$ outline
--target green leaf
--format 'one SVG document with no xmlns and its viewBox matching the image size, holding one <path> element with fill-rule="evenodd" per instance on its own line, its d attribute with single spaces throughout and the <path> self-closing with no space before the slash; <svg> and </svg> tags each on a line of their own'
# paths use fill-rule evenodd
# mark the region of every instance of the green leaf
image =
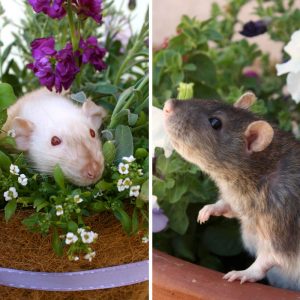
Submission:
<svg viewBox="0 0 300 300">
<path fill-rule="evenodd" d="M 186 72 L 187 76 L 191 82 L 196 82 L 194 83 L 202 82 L 212 86 L 216 83 L 216 70 L 215 66 L 213 62 L 207 55 L 203 54 L 198 54 L 189 59 L 189 64 L 193 64 L 196 66 L 196 70 L 192 71 Z"/>
<path fill-rule="evenodd" d="M 89 206 L 90 209 L 95 212 L 99 213 L 107 210 L 107 208 L 104 201 L 96 201 L 92 203 Z"/>
<path fill-rule="evenodd" d="M 167 198 L 165 199 L 171 203 L 175 203 L 181 200 L 182 196 L 186 193 L 188 188 L 187 184 L 182 183 L 180 184 L 177 183 L 174 188 L 170 189 L 165 197 Z"/>
<path fill-rule="evenodd" d="M 65 189 L 65 182 L 64 175 L 62 171 L 62 170 L 58 164 L 57 164 L 54 169 L 53 175 L 56 183 L 62 190 Z"/>
<path fill-rule="evenodd" d="M 9 146 L 16 147 L 16 142 L 14 138 L 9 136 L 7 136 L 3 137 L 0 141 L 0 145 L 3 146 Z"/>
<path fill-rule="evenodd" d="M 115 185 L 112 183 L 104 181 L 106 180 L 101 180 L 100 182 L 96 184 L 96 187 L 102 191 L 106 191 L 112 189 L 112 187 Z"/>
<path fill-rule="evenodd" d="M 82 91 L 79 92 L 75 94 L 71 94 L 71 99 L 75 101 L 80 103 L 84 103 L 85 102 L 87 98 L 84 92 Z"/>
<path fill-rule="evenodd" d="M 58 232 L 56 228 L 54 228 L 52 238 L 52 247 L 54 251 L 58 256 L 62 256 L 63 254 L 63 244 L 59 237 Z"/>
<path fill-rule="evenodd" d="M 138 119 L 138 114 L 136 114 L 129 112 L 128 117 L 128 125 L 130 126 L 134 126 L 136 123 Z"/>
<path fill-rule="evenodd" d="M 44 200 L 46 199 L 40 198 L 38 198 L 34 200 L 34 204 L 33 205 L 37 212 L 38 212 L 42 209 L 48 206 L 49 205 L 48 201 Z"/>
<path fill-rule="evenodd" d="M 6 204 L 4 211 L 5 211 L 5 220 L 8 221 L 14 214 L 16 210 L 17 206 L 17 201 L 18 200 L 14 199 L 10 201 Z"/>
<path fill-rule="evenodd" d="M 131 220 L 128 214 L 121 208 L 116 208 L 113 212 L 115 216 L 121 223 L 124 230 L 127 234 L 130 234 L 132 225 L 131 222 Z"/>
<path fill-rule="evenodd" d="M 9 170 L 11 164 L 11 160 L 10 159 L 4 152 L 0 151 L 0 168 L 5 171 L 9 171 Z"/>
<path fill-rule="evenodd" d="M 12 86 L 6 83 L 0 83 L 0 109 L 1 111 L 8 108 L 10 106 L 16 101 L 16 97 L 13 90 Z"/>
<path fill-rule="evenodd" d="M 115 160 L 116 154 L 116 149 L 115 145 L 112 141 L 108 141 L 104 143 L 102 151 L 103 151 L 104 158 L 106 163 L 110 164 Z"/>
<path fill-rule="evenodd" d="M 115 132 L 116 148 L 116 159 L 117 161 L 121 161 L 123 157 L 133 155 L 133 139 L 131 131 L 129 127 L 122 125 L 118 125 Z"/>
<path fill-rule="evenodd" d="M 0 112 L 0 128 L 3 126 L 6 121 L 8 116 L 7 114 L 7 110 L 5 109 L 1 111 Z"/>
<path fill-rule="evenodd" d="M 138 212 L 137 208 L 134 208 L 133 214 L 132 217 L 132 234 L 136 234 L 138 232 L 139 228 L 139 223 Z"/>
<path fill-rule="evenodd" d="M 67 225 L 69 233 L 70 232 L 77 233 L 78 226 L 74 221 L 70 220 L 71 221 L 68 221 Z"/>
<path fill-rule="evenodd" d="M 92 93 L 103 95 L 113 95 L 117 93 L 118 92 L 118 88 L 115 86 L 109 83 L 101 82 L 97 82 L 99 83 L 87 83 L 86 86 L 86 90 Z"/>
<path fill-rule="evenodd" d="M 149 199 L 149 180 L 146 180 L 143 184 L 141 188 L 141 191 L 139 197 L 140 198 L 144 201 L 148 201 Z"/>
</svg>

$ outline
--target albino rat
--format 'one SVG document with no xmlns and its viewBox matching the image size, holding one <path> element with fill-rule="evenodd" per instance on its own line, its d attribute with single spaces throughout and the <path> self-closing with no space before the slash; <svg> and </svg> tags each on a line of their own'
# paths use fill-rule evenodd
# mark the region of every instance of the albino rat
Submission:
<svg viewBox="0 0 300 300">
<path fill-rule="evenodd" d="M 106 115 L 105 110 L 90 100 L 88 100 L 80 107 L 71 102 L 72 101 L 57 94 L 52 93 L 44 89 L 41 89 L 28 94 L 21 98 L 12 106 L 8 110 L 8 118 L 2 129 L 6 132 L 14 128 L 16 135 L 16 143 L 18 149 L 27 153 L 29 159 L 37 170 L 47 174 L 51 174 L 56 164 L 59 164 L 66 177 L 73 183 L 77 185 L 84 186 L 94 183 L 101 177 L 104 167 L 104 161 L 101 143 L 97 132 L 101 125 L 103 117 Z"/>
<path fill-rule="evenodd" d="M 236 217 L 240 220 L 242 237 L 245 247 L 256 259 L 250 267 L 241 271 L 231 271 L 223 277 L 229 281 L 236 280 L 254 282 L 267 276 L 271 284 L 280 287 L 300 290 L 300 143 L 290 134 L 282 131 L 247 110 L 255 100 L 255 96 L 250 93 L 246 93 L 232 106 L 216 101 L 192 100 L 186 101 L 170 100 L 166 102 L 164 109 L 165 126 L 175 149 L 187 160 L 197 165 L 214 179 L 220 191 L 221 199 L 214 204 L 204 206 L 199 212 L 198 221 L 202 223 L 208 220 L 210 216 Z"/>
</svg>

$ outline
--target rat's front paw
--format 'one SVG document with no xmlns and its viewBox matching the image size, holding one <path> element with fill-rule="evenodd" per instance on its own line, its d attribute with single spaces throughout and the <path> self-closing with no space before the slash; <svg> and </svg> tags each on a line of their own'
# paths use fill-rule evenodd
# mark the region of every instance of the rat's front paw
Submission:
<svg viewBox="0 0 300 300">
<path fill-rule="evenodd" d="M 264 276 L 255 270 L 251 269 L 245 269 L 247 270 L 239 271 L 232 271 L 223 276 L 223 279 L 227 280 L 230 282 L 232 282 L 239 279 L 241 284 L 248 281 L 249 282 L 255 282 L 262 279 Z"/>
<path fill-rule="evenodd" d="M 215 205 L 213 204 L 209 204 L 211 205 L 205 205 L 199 212 L 197 220 L 200 224 L 205 223 L 210 217 L 214 213 L 215 209 Z"/>
</svg>

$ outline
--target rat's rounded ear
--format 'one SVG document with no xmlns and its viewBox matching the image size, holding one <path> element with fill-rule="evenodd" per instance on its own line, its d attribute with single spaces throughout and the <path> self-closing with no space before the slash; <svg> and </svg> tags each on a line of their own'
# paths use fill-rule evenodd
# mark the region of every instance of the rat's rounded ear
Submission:
<svg viewBox="0 0 300 300">
<path fill-rule="evenodd" d="M 251 92 L 246 92 L 235 102 L 234 107 L 245 109 L 247 109 L 253 105 L 256 101 L 256 95 Z"/>
<path fill-rule="evenodd" d="M 245 132 L 246 143 L 248 152 L 252 153 L 253 152 L 258 152 L 262 151 L 267 148 L 267 147 L 272 141 L 274 135 L 274 131 L 270 124 L 268 122 L 260 120 L 261 121 L 255 121 L 249 124 Z"/>
<path fill-rule="evenodd" d="M 82 109 L 84 113 L 90 120 L 93 126 L 97 129 L 99 129 L 102 123 L 103 117 L 104 119 L 107 114 L 106 110 L 102 107 L 97 105 L 92 101 L 88 99 L 83 104 Z"/>
<path fill-rule="evenodd" d="M 12 123 L 12 127 L 15 131 L 16 135 L 15 137 L 17 148 L 22 151 L 27 151 L 29 148 L 31 135 L 33 131 L 35 126 L 34 125 L 31 121 L 18 117 L 17 117 L 15 118 L 14 118 Z"/>
</svg>

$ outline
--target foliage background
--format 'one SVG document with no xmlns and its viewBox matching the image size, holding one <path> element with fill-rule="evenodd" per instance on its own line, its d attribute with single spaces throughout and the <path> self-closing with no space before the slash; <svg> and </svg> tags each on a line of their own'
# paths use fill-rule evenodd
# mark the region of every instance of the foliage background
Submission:
<svg viewBox="0 0 300 300">
<path fill-rule="evenodd" d="M 37 212 L 23 222 L 30 230 L 53 235 L 53 248 L 57 254 L 62 254 L 64 245 L 59 237 L 59 233 L 77 232 L 77 228 L 84 226 L 84 217 L 104 211 L 111 211 L 122 224 L 125 231 L 129 234 L 134 234 L 142 229 L 147 236 L 148 222 L 148 98 L 148 14 L 146 14 L 143 26 L 137 33 L 127 32 L 128 39 L 121 38 L 120 34 L 126 26 L 130 29 L 131 18 L 116 8 L 113 1 L 105 0 L 103 4 L 103 20 L 107 21 L 100 26 L 91 19 L 86 20 L 84 36 L 95 35 L 109 52 L 105 60 L 108 66 L 105 71 L 96 73 L 90 66 L 86 66 L 72 86 L 73 100 L 80 102 L 84 101 L 85 97 L 81 92 L 92 98 L 94 102 L 106 108 L 109 115 L 102 129 L 103 150 L 106 161 L 106 168 L 102 179 L 94 186 L 80 189 L 67 182 L 58 167 L 54 173 L 54 178 L 36 173 L 27 163 L 23 155 L 16 154 L 12 148 L 14 141 L 10 138 L 2 135 L 0 142 L 0 169 L 1 191 L 0 207 L 5 209 L 5 216 L 8 221 L 18 207 L 23 209 L 32 208 Z M 54 35 L 61 49 L 70 38 L 70 34 L 66 18 L 59 21 L 53 20 L 42 14 L 35 14 L 31 7 L 24 1 L 26 9 L 25 14 L 11 44 L 5 47 L 0 42 L 0 127 L 5 123 L 7 108 L 21 95 L 40 87 L 38 80 L 26 65 L 32 61 L 30 50 L 30 43 L 36 38 Z M 143 169 L 143 176 L 134 179 L 142 187 L 138 198 L 129 197 L 125 192 L 119 193 L 117 189 L 118 172 L 115 166 L 121 161 L 123 156 L 136 156 L 135 168 L 139 167 Z M 2 196 L 4 191 L 15 182 L 9 172 L 9 167 L 12 162 L 18 165 L 23 173 L 29 177 L 29 183 L 27 187 L 19 190 L 19 198 L 15 201 L 6 202 Z M 55 205 L 64 203 L 78 193 L 85 201 L 80 210 L 70 206 L 69 214 L 60 217 L 56 216 Z M 2 28 L 9 23 L 0 4 L 1 23 Z M 72 245 L 68 253 L 71 257 L 75 253 L 87 250 Z M 17 50 L 20 56 L 21 63 L 17 63 L 12 53 Z"/>
<path fill-rule="evenodd" d="M 217 99 L 230 103 L 235 102 L 244 91 L 251 90 L 257 95 L 258 99 L 252 110 L 271 121 L 277 123 L 282 130 L 299 132 L 300 105 L 295 103 L 283 90 L 286 80 L 285 76 L 280 77 L 276 75 L 275 64 L 270 58 L 269 54 L 261 51 L 256 44 L 250 45 L 246 37 L 239 41 L 233 40 L 239 12 L 247 2 L 246 0 L 228 1 L 226 8 L 222 8 L 216 4 L 211 5 L 211 18 L 202 22 L 188 16 L 183 16 L 177 28 L 177 35 L 169 39 L 163 46 L 154 53 L 153 70 L 153 104 L 161 109 L 166 99 L 177 97 L 177 88 L 180 82 L 194 82 L 194 97 L 201 99 Z M 154 247 L 176 256 L 195 263 L 224 272 L 234 269 L 242 269 L 249 266 L 251 259 L 243 249 L 240 237 L 238 221 L 219 217 L 213 217 L 203 225 L 199 225 L 196 221 L 199 210 L 206 204 L 215 202 L 219 194 L 213 182 L 196 167 L 184 161 L 174 152 L 170 158 L 166 159 L 162 149 L 157 148 L 154 163 L 153 194 L 158 197 L 158 203 L 169 219 L 168 229 L 153 236 Z M 292 33 L 300 28 L 300 9 L 294 7 L 294 1 L 285 1 L 281 0 L 267 1 L 257 0 L 253 14 L 269 22 L 267 34 L 270 39 L 287 43 Z M 256 76 L 248 76 L 245 69 L 257 63 L 258 60 L 260 67 L 259 73 L 255 68 Z M 282 61 L 289 59 L 283 52 Z"/>
</svg>

